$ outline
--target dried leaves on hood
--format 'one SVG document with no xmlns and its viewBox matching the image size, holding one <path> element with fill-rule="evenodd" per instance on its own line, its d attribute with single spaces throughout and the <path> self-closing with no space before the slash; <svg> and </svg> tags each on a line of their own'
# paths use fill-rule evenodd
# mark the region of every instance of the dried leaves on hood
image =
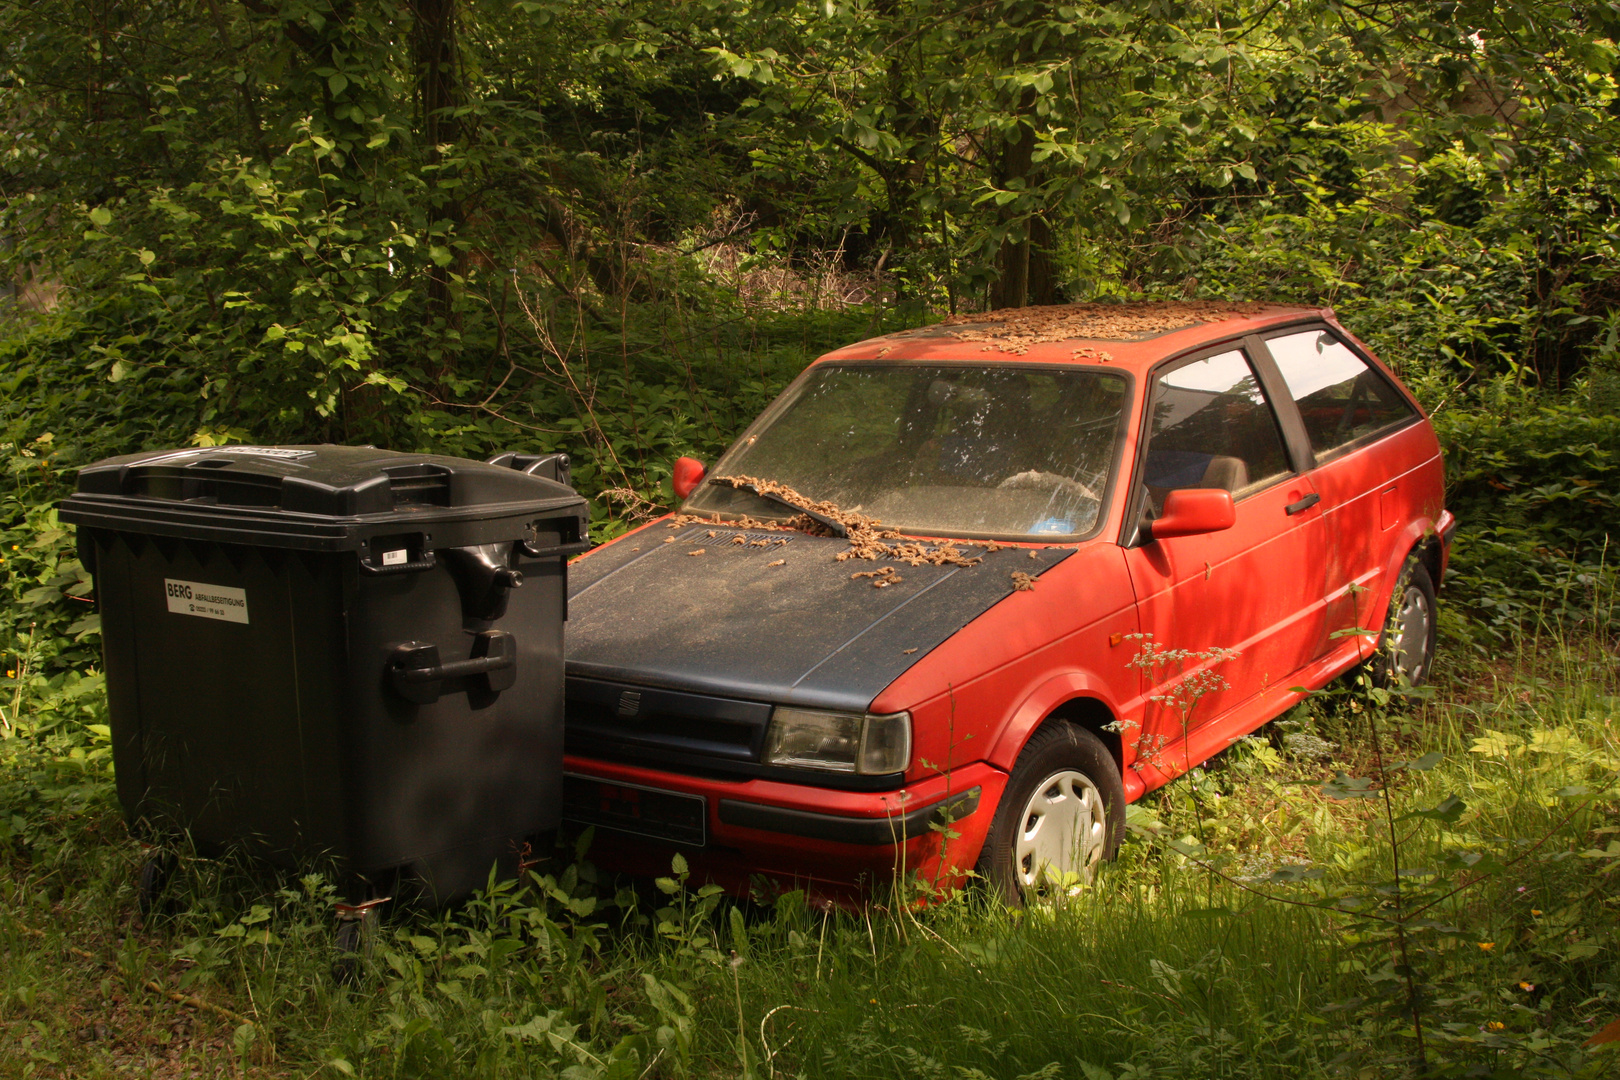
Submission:
<svg viewBox="0 0 1620 1080">
<path fill-rule="evenodd" d="M 861 571 L 850 574 L 852 580 L 863 579 L 872 579 L 871 583 L 874 588 L 883 588 L 893 584 L 899 583 L 904 580 L 890 565 L 877 570 Z"/>
</svg>

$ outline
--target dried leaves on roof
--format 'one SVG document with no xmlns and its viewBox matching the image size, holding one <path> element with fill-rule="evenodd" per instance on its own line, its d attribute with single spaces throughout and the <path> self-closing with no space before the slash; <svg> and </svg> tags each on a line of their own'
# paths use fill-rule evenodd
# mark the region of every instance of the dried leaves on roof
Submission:
<svg viewBox="0 0 1620 1080">
<path fill-rule="evenodd" d="M 1252 316 L 1264 309 L 1261 304 L 1196 301 L 1113 304 L 1094 303 L 1003 309 L 990 312 L 956 315 L 943 320 L 942 327 L 963 327 L 946 331 L 960 340 L 985 342 L 984 348 L 1023 355 L 1031 345 L 1075 339 L 1100 340 L 1131 340 L 1181 329 L 1191 325 Z"/>
<path fill-rule="evenodd" d="M 898 532 L 882 528 L 879 520 L 857 512 L 843 510 L 831 502 L 813 500 L 778 482 L 745 476 L 713 477 L 710 482 L 735 488 L 750 488 L 777 498 L 807 512 L 788 520 L 786 527 L 816 535 L 831 535 L 831 530 L 811 517 L 811 513 L 838 523 L 845 529 L 850 547 L 834 557 L 840 561 L 852 559 L 874 560 L 887 558 L 913 565 L 948 565 L 966 567 L 982 561 L 982 556 L 965 554 L 952 542 L 946 541 L 933 545 L 906 539 Z"/>
</svg>

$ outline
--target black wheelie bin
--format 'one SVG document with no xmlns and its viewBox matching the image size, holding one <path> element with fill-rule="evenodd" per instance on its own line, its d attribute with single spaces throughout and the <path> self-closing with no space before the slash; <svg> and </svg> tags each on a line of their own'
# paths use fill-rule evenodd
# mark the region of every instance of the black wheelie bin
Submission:
<svg viewBox="0 0 1620 1080">
<path fill-rule="evenodd" d="M 82 561 L 93 572 L 100 611 L 118 795 L 132 828 L 157 840 L 183 833 L 203 853 L 231 848 L 289 866 L 334 859 L 351 899 L 362 902 L 385 891 L 444 904 L 484 885 L 493 864 L 513 871 L 525 844 L 557 828 L 560 810 L 566 560 L 587 546 L 587 504 L 568 486 L 567 457 L 503 454 L 488 462 L 333 445 L 222 447 L 125 455 L 84 468 L 59 517 L 77 526 Z M 150 865 L 142 874 L 143 903 L 157 883 Z"/>
</svg>

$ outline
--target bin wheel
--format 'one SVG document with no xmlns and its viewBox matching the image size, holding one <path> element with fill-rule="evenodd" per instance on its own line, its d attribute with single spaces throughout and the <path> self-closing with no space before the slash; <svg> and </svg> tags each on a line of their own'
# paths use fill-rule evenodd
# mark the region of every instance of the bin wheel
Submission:
<svg viewBox="0 0 1620 1080">
<path fill-rule="evenodd" d="M 137 904 L 139 913 L 145 918 L 158 910 L 162 894 L 172 875 L 175 867 L 175 859 L 172 854 L 164 852 L 154 852 L 149 854 L 139 869 L 137 877 Z"/>
<path fill-rule="evenodd" d="M 341 985 L 356 985 L 360 980 L 371 948 L 372 934 L 380 914 L 379 909 L 390 901 L 392 897 L 379 897 L 355 904 L 337 904 L 339 920 L 334 942 L 336 954 L 332 967 L 333 979 Z"/>
<path fill-rule="evenodd" d="M 363 950 L 365 942 L 364 919 L 344 919 L 339 923 L 335 938 L 336 955 L 332 967 L 333 978 L 339 985 L 354 986 L 360 981 L 363 965 Z"/>
</svg>

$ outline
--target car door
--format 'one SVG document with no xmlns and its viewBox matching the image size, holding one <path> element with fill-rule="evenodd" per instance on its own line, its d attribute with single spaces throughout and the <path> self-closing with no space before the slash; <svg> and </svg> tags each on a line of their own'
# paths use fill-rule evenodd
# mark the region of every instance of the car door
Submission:
<svg viewBox="0 0 1620 1080">
<path fill-rule="evenodd" d="M 1205 534 L 1144 541 L 1139 535 L 1127 544 L 1126 556 L 1144 633 L 1152 634 L 1152 645 L 1173 658 L 1146 671 L 1148 703 L 1139 752 L 1159 752 L 1171 776 L 1198 762 L 1175 745 L 1193 729 L 1212 723 L 1264 689 L 1281 684 L 1317 655 L 1322 635 L 1323 591 L 1329 547 L 1316 492 L 1291 449 L 1246 349 L 1229 347 L 1215 354 L 1177 362 L 1156 373 L 1149 394 L 1135 495 L 1145 517 L 1157 516 L 1169 490 L 1217 486 L 1232 492 L 1237 520 L 1230 529 Z M 1186 711 L 1176 708 L 1174 687 L 1189 674 L 1215 684 Z M 1234 651 L 1216 661 L 1201 655 L 1217 649 Z"/>
<path fill-rule="evenodd" d="M 1313 460 L 1312 480 L 1321 497 L 1321 511 L 1332 546 L 1325 569 L 1324 648 L 1330 648 L 1358 626 L 1372 628 L 1381 625 L 1383 613 L 1370 610 L 1389 552 L 1388 533 L 1399 525 L 1406 499 L 1401 489 L 1405 457 L 1403 449 L 1378 445 L 1385 435 L 1419 418 L 1416 409 L 1378 370 L 1327 327 L 1315 326 L 1267 336 L 1264 346 L 1298 412 Z M 1369 655 L 1374 645 L 1370 636 L 1360 634 L 1362 655 Z"/>
</svg>

